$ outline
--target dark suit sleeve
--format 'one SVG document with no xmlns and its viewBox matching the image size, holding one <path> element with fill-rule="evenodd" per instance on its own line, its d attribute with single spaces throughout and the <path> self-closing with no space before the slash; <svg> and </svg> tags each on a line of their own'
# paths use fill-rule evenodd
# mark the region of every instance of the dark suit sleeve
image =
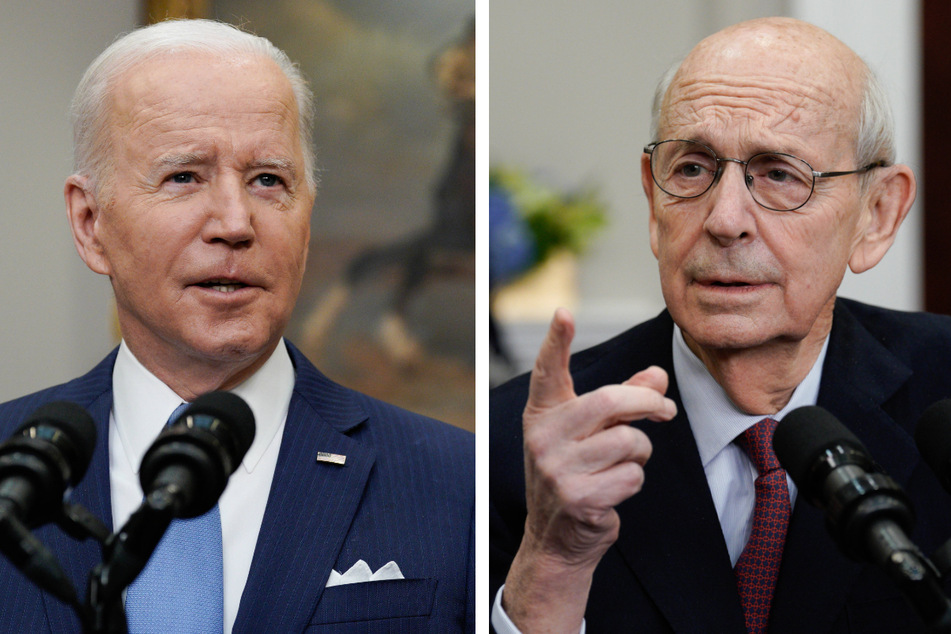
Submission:
<svg viewBox="0 0 951 634">
<path fill-rule="evenodd" d="M 526 514 L 525 500 L 524 463 L 521 421 L 521 414 L 527 398 L 528 377 L 521 377 L 491 392 L 490 397 L 490 426 L 489 556 L 490 580 L 489 610 L 497 592 L 503 583 L 521 542 Z"/>
</svg>

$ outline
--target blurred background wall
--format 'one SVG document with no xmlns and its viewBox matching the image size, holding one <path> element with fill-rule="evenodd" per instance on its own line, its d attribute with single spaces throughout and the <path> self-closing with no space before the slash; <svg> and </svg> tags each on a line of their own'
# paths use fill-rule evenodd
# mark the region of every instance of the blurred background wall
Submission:
<svg viewBox="0 0 951 634">
<path fill-rule="evenodd" d="M 910 164 L 921 179 L 919 113 L 920 101 L 919 2 L 896 0 L 676 0 L 666 1 L 590 0 L 582 4 L 544 0 L 492 0 L 490 18 L 490 163 L 514 167 L 547 185 L 566 191 L 585 186 L 595 187 L 605 203 L 607 223 L 576 263 L 574 290 L 532 295 L 527 303 L 501 293 L 497 314 L 503 335 L 520 371 L 530 366 L 553 309 L 563 302 L 573 308 L 578 325 L 574 349 L 585 348 L 658 313 L 663 307 L 655 261 L 649 249 L 646 204 L 640 180 L 640 155 L 649 138 L 650 108 L 655 84 L 667 68 L 682 58 L 698 40 L 730 24 L 757 16 L 784 15 L 804 19 L 827 29 L 857 51 L 883 79 L 895 110 L 899 161 Z M 878 267 L 858 277 L 848 273 L 841 295 L 900 309 L 922 309 L 920 201 L 907 219 L 896 244 Z"/>
<path fill-rule="evenodd" d="M 88 369 L 114 346 L 111 331 L 111 289 L 107 281 L 88 270 L 75 252 L 67 224 L 63 194 L 64 181 L 71 172 L 71 135 L 67 115 L 67 105 L 85 67 L 120 33 L 131 29 L 140 14 L 137 0 L 85 0 L 81 2 L 0 0 L 3 16 L 0 22 L 0 154 L 4 157 L 0 178 L 6 185 L 0 200 L 0 394 L 2 401 L 73 377 Z"/>
</svg>

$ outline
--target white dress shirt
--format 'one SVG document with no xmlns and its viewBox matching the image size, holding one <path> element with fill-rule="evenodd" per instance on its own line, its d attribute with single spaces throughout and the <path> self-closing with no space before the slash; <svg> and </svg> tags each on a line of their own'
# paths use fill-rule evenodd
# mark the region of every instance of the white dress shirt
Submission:
<svg viewBox="0 0 951 634">
<path fill-rule="evenodd" d="M 735 565 L 751 533 L 755 493 L 754 483 L 757 475 L 755 468 L 745 452 L 733 440 L 766 416 L 760 415 L 748 415 L 736 407 L 706 369 L 702 361 L 687 347 L 679 327 L 675 326 L 673 341 L 673 365 L 682 404 L 696 442 L 732 564 Z M 769 417 L 779 420 L 794 409 L 816 403 L 828 341 L 827 337 L 818 357 L 806 377 L 794 391 L 786 407 Z M 791 503 L 795 502 L 796 488 L 787 474 Z"/>
<path fill-rule="evenodd" d="M 673 339 L 673 367 L 683 407 L 695 439 L 732 564 L 735 565 L 751 533 L 755 495 L 756 469 L 746 454 L 733 440 L 766 416 L 748 415 L 736 407 L 717 383 L 702 362 L 686 345 L 680 328 L 675 325 Z M 779 420 L 793 409 L 816 403 L 828 341 L 827 337 L 817 359 L 784 408 L 770 417 Z M 498 634 L 521 634 L 500 606 L 504 584 L 495 597 L 490 621 Z M 796 488 L 787 474 L 791 503 L 795 502 Z M 582 622 L 581 634 L 586 631 Z"/>
<path fill-rule="evenodd" d="M 222 526 L 224 577 L 224 632 L 230 634 L 237 614 L 242 593 L 246 583 L 277 460 L 287 413 L 295 381 L 295 372 L 283 340 L 268 360 L 256 373 L 232 391 L 246 401 L 254 414 L 256 426 L 255 438 L 242 463 L 231 477 L 219 501 Z M 113 372 L 113 404 L 109 427 L 109 458 L 113 528 L 119 530 L 144 499 L 137 473 L 143 456 L 182 399 L 144 367 L 122 341 Z"/>
</svg>

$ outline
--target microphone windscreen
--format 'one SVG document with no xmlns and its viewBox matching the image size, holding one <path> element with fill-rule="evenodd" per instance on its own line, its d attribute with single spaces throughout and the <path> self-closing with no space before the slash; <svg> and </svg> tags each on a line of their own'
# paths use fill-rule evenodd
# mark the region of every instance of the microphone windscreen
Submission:
<svg viewBox="0 0 951 634">
<path fill-rule="evenodd" d="M 255 436 L 255 422 L 253 412 L 244 400 L 235 394 L 223 391 L 216 391 L 207 393 L 198 397 L 185 409 L 180 418 L 190 416 L 205 416 L 225 422 L 230 436 L 234 442 L 232 455 L 236 464 L 240 462 L 250 447 Z"/>
<path fill-rule="evenodd" d="M 95 423 L 86 410 L 75 403 L 63 401 L 46 403 L 35 410 L 28 419 L 17 428 L 13 435 L 25 435 L 46 440 L 57 446 L 70 466 L 71 474 L 69 481 L 75 486 L 82 479 L 91 460 L 95 447 L 97 433 Z"/>
<path fill-rule="evenodd" d="M 795 409 L 785 416 L 778 424 L 773 437 L 773 448 L 780 463 L 800 489 L 804 490 L 809 497 L 818 492 L 810 491 L 809 472 L 827 449 L 839 445 L 850 446 L 863 452 L 868 453 L 858 438 L 827 410 L 817 406 L 806 406 Z"/>
<path fill-rule="evenodd" d="M 159 435 L 146 452 L 140 465 L 139 476 L 143 490 L 148 497 L 153 491 L 170 487 L 175 490 L 175 517 L 195 517 L 212 508 L 224 490 L 230 476 L 242 461 L 254 438 L 255 426 L 253 412 L 241 397 L 227 392 L 210 392 L 197 398 Z"/>
<path fill-rule="evenodd" d="M 919 420 L 914 435 L 916 444 L 925 461 L 937 475 L 945 489 L 951 491 L 951 398 L 936 402 L 928 407 Z"/>
</svg>

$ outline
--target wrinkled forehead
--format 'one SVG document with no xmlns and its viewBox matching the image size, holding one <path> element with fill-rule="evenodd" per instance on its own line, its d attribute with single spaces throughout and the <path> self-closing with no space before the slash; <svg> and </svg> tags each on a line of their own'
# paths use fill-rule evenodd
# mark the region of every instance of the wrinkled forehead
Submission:
<svg viewBox="0 0 951 634">
<path fill-rule="evenodd" d="M 663 101 L 659 124 L 661 137 L 695 138 L 707 135 L 763 135 L 762 139 L 748 138 L 750 144 L 784 142 L 790 145 L 807 144 L 818 134 L 832 143 L 850 147 L 854 145 L 865 74 L 863 62 L 849 49 L 826 32 L 812 28 L 742 28 L 721 32 L 701 42 L 684 61 L 677 72 Z"/>
<path fill-rule="evenodd" d="M 274 61 L 263 56 L 231 55 L 209 51 L 185 49 L 163 52 L 134 63 L 114 78 L 110 93 L 113 109 L 124 114 L 183 95 L 189 95 L 180 106 L 185 108 L 221 110 L 222 106 L 221 97 L 241 96 L 251 100 L 255 99 L 279 101 L 295 113 L 297 105 L 290 82 Z M 248 92 L 244 84 L 252 78 L 258 90 Z"/>
<path fill-rule="evenodd" d="M 227 148 L 245 155 L 249 152 L 287 155 L 297 161 L 303 161 L 296 103 L 290 83 L 274 62 L 264 57 L 231 57 L 202 53 L 184 52 L 157 57 L 139 63 L 120 76 L 112 92 L 108 134 L 116 151 L 138 151 L 148 147 L 153 154 L 169 151 L 174 148 L 197 148 L 198 144 L 211 145 L 220 150 Z"/>
<path fill-rule="evenodd" d="M 200 87 L 205 89 L 192 92 L 193 99 L 200 102 L 206 93 L 216 90 L 226 90 L 238 80 L 252 76 L 260 86 L 260 93 L 276 96 L 295 105 L 294 93 L 289 81 L 276 63 L 263 55 L 229 54 L 203 50 L 182 49 L 159 52 L 130 65 L 114 78 L 111 91 L 114 101 L 124 96 L 132 102 L 125 105 L 136 106 L 136 101 L 146 96 L 156 95 L 156 99 L 162 99 L 164 94 L 170 94 Z"/>
</svg>

